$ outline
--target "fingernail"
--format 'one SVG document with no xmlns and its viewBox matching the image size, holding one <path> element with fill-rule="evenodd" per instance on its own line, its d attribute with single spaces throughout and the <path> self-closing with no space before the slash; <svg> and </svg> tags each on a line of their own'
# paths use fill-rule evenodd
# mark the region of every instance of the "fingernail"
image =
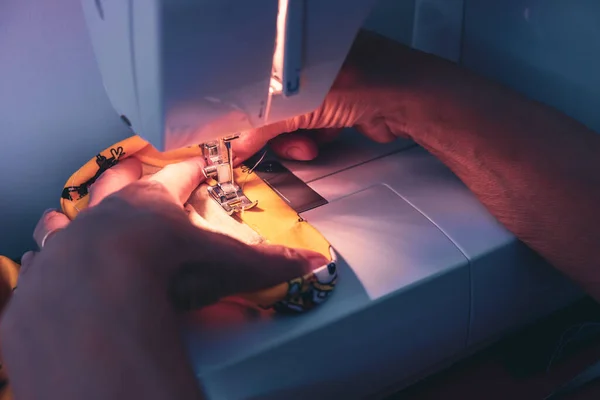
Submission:
<svg viewBox="0 0 600 400">
<path fill-rule="evenodd" d="M 50 213 L 50 212 L 57 211 L 55 208 L 48 208 L 50 209 L 46 209 L 43 213 L 42 216 L 44 216 Z"/>
<path fill-rule="evenodd" d="M 306 161 L 307 159 L 305 152 L 300 149 L 299 147 L 293 146 L 286 150 L 286 156 L 291 159 L 301 161 Z"/>
</svg>

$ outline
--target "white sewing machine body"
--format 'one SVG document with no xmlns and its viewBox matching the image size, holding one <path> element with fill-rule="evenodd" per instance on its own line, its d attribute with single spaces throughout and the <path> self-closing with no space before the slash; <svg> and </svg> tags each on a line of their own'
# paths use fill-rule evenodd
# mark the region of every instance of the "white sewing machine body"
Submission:
<svg viewBox="0 0 600 400">
<path fill-rule="evenodd" d="M 389 145 L 374 144 L 352 132 L 312 163 L 282 163 L 329 203 L 300 214 L 329 240 L 340 258 L 338 286 L 329 301 L 310 313 L 248 324 L 219 334 L 191 325 L 187 333 L 192 361 L 210 399 L 247 399 L 362 398 L 399 388 L 564 305 L 582 294 L 506 231 L 448 169 L 423 150 L 401 140 Z M 106 88 L 115 109 L 131 123 L 135 131 L 161 149 L 197 144 L 317 108 L 331 84 L 372 0 L 344 0 L 344 6 L 336 11 L 335 1 L 309 0 L 305 3 L 309 22 L 305 35 L 308 45 L 301 74 L 304 79 L 300 92 L 272 97 L 273 45 L 276 34 L 278 0 L 251 2 L 244 1 L 136 0 L 117 2 L 84 0 L 83 5 Z M 190 3 L 205 7 L 205 13 L 190 9 Z M 222 36 L 207 39 L 207 34 L 220 30 Z M 328 25 L 335 15 L 342 22 Z M 304 2 L 289 0 L 293 8 Z M 237 51 L 224 51 L 233 45 Z"/>
<path fill-rule="evenodd" d="M 373 144 L 354 132 L 348 132 L 345 138 L 312 163 L 283 162 L 287 167 L 327 200 L 327 204 L 300 214 L 329 240 L 340 258 L 338 287 L 327 302 L 309 313 L 239 326 L 226 334 L 216 334 L 192 327 L 188 335 L 192 360 L 210 398 L 245 399 L 362 398 L 381 395 L 403 387 L 481 348 L 511 331 L 565 306 L 582 295 L 579 291 L 501 226 L 458 179 L 435 158 L 422 149 L 402 141 L 389 145 Z"/>
<path fill-rule="evenodd" d="M 263 0 L 256 2 L 241 0 L 133 0 L 122 1 L 81 0 L 92 43 L 105 88 L 113 107 L 132 128 L 161 151 L 204 143 L 267 124 L 310 112 L 320 105 L 334 80 L 355 37 L 375 0 L 323 0 L 319 1 L 291 0 Z M 344 22 L 332 25 L 338 18 Z"/>
</svg>

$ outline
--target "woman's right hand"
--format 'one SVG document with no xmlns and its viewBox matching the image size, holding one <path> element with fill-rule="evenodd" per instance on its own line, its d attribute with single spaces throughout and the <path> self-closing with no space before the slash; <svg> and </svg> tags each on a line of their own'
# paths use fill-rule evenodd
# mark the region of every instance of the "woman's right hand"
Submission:
<svg viewBox="0 0 600 400">
<path fill-rule="evenodd" d="M 318 146 L 333 140 L 343 128 L 353 127 L 376 142 L 385 143 L 390 142 L 401 136 L 407 137 L 407 107 L 415 98 L 408 93 L 415 93 L 409 87 L 417 81 L 414 77 L 427 66 L 431 56 L 408 48 L 382 36 L 368 32 L 360 32 L 356 39 L 350 52 L 330 91 L 321 106 L 313 112 L 282 121 L 248 132 L 233 143 L 236 161 L 240 163 L 257 152 L 268 143 L 273 151 L 283 158 L 301 161 L 313 160 L 318 154 Z"/>
</svg>

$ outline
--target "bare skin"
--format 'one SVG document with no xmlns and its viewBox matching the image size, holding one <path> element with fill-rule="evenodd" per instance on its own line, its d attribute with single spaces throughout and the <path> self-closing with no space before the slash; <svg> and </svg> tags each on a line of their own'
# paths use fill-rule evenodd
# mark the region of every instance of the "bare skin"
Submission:
<svg viewBox="0 0 600 400">
<path fill-rule="evenodd" d="M 190 226 L 181 209 L 182 200 L 199 181 L 197 164 L 179 166 L 182 179 L 159 179 L 153 184 L 138 181 L 137 167 L 132 162 L 108 175 L 115 183 L 105 188 L 97 181 L 95 205 L 71 223 L 56 211 L 45 214 L 35 234 L 38 240 L 51 230 L 61 227 L 40 253 L 28 253 L 18 288 L 0 323 L 1 349 L 17 399 L 55 398 L 60 399 L 201 398 L 179 336 L 171 286 L 181 265 L 193 260 L 198 269 L 197 284 L 185 287 L 184 294 L 196 296 L 200 307 L 226 295 L 267 286 L 295 276 L 324 260 L 282 248 L 252 248 Z M 600 241 L 600 136 L 552 108 L 537 103 L 438 58 L 414 51 L 372 34 L 361 34 L 323 105 L 315 112 L 253 131 L 235 143 L 238 163 L 269 142 L 281 156 L 308 161 L 317 155 L 319 142 L 330 140 L 340 128 L 354 126 L 374 140 L 387 143 L 398 137 L 409 137 L 441 159 L 468 186 L 495 217 L 524 242 L 600 300 L 599 274 L 600 254 L 595 247 Z M 211 263 L 216 248 L 232 255 L 224 274 Z M 283 270 L 263 266 L 288 264 Z"/>
<path fill-rule="evenodd" d="M 388 142 L 400 137 L 410 138 L 436 156 L 458 176 L 500 222 L 518 238 L 600 301 L 600 251 L 597 247 L 600 242 L 600 135 L 578 122 L 550 107 L 526 98 L 507 88 L 478 76 L 440 58 L 407 48 L 377 35 L 364 32 L 359 35 L 339 76 L 321 108 L 312 113 L 259 129 L 246 137 L 238 145 L 240 159 L 262 147 L 267 141 L 280 156 L 298 160 L 309 160 L 318 156 L 318 143 L 331 140 L 342 127 L 354 127 L 377 142 Z"/>
<path fill-rule="evenodd" d="M 46 212 L 34 234 L 39 243 L 49 226 L 60 227 L 39 253 L 29 253 L 21 269 L 17 288 L 2 317 L 0 328 L 2 358 L 6 366 L 15 399 L 199 399 L 203 396 L 189 362 L 180 334 L 180 313 L 175 305 L 203 307 L 227 296 L 267 288 L 302 275 L 325 263 L 326 259 L 319 254 L 275 246 L 247 246 L 228 237 L 199 229 L 192 224 L 181 206 L 203 179 L 201 160 L 194 159 L 167 167 L 148 180 L 140 181 L 141 163 L 132 157 L 117 165 L 95 183 L 91 195 L 91 207 L 81 212 L 73 222 L 61 223 L 63 215 L 56 212 Z"/>
</svg>

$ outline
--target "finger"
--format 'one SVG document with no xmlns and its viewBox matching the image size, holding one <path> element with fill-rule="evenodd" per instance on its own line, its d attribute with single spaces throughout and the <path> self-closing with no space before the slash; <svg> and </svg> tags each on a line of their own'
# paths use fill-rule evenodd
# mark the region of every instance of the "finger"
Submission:
<svg viewBox="0 0 600 400">
<path fill-rule="evenodd" d="M 36 253 L 37 252 L 31 251 L 27 251 L 29 252 L 24 253 L 22 257 L 21 258 L 21 271 L 32 263 L 35 257 Z"/>
<path fill-rule="evenodd" d="M 365 122 L 362 124 L 355 127 L 358 131 L 369 138 L 378 143 L 388 143 L 392 142 L 398 138 L 398 136 L 394 135 L 388 126 L 384 118 L 375 118 L 375 119 Z"/>
<path fill-rule="evenodd" d="M 69 218 L 65 215 L 53 209 L 46 210 L 38 222 L 34 230 L 33 237 L 40 250 L 45 243 L 49 240 L 50 236 L 59 230 L 65 228 L 70 222 Z"/>
<path fill-rule="evenodd" d="M 269 143 L 270 148 L 281 158 L 300 161 L 307 161 L 315 159 L 319 152 L 319 145 L 329 143 L 336 139 L 342 130 L 341 128 L 327 128 L 308 131 L 300 131 L 292 133 L 280 135 L 271 140 Z"/>
<path fill-rule="evenodd" d="M 129 184 L 139 180 L 142 174 L 142 165 L 141 161 L 133 157 L 131 157 L 121 161 L 111 168 L 103 172 L 96 182 L 90 187 L 90 200 L 87 207 L 92 207 L 96 205 L 109 195 L 118 191 Z"/>
<path fill-rule="evenodd" d="M 240 277 L 236 283 L 236 287 L 232 290 L 230 294 L 242 293 L 268 288 L 283 282 L 303 276 L 315 270 L 328 264 L 328 259 L 319 253 L 305 249 L 295 249 L 283 246 L 275 245 L 263 245 L 251 247 L 250 249 L 258 253 L 256 256 L 260 261 L 260 263 L 249 258 L 256 255 L 253 254 L 249 255 L 245 263 L 235 266 L 236 275 Z"/>
<path fill-rule="evenodd" d="M 27 251 L 29 252 L 24 253 L 22 257 L 21 258 L 21 266 L 19 271 L 19 275 L 21 276 L 25 274 L 33 262 L 37 253 L 32 251 Z"/>
<path fill-rule="evenodd" d="M 280 157 L 285 159 L 301 161 L 307 161 L 312 160 L 318 156 L 318 147 L 316 141 L 308 134 L 300 132 L 296 132 L 281 135 L 272 139 L 269 143 L 270 148 Z"/>
<path fill-rule="evenodd" d="M 192 193 L 200 184 L 206 178 L 203 170 L 205 165 L 204 160 L 200 157 L 195 157 L 188 160 L 175 164 L 168 165 L 150 177 L 148 180 L 162 184 L 177 202 L 181 205 L 187 201 Z"/>
<path fill-rule="evenodd" d="M 297 129 L 292 121 L 283 121 L 269 125 L 244 133 L 236 140 L 232 142 L 232 146 L 234 155 L 234 164 L 237 165 L 255 154 L 267 144 L 272 139 L 281 134 L 293 132 Z"/>
<path fill-rule="evenodd" d="M 249 246 L 226 238 L 220 243 L 212 243 L 211 249 L 221 248 L 225 251 L 213 253 L 205 249 L 202 253 L 197 255 L 198 261 L 185 263 L 177 272 L 171 288 L 173 299 L 178 307 L 187 309 L 201 307 L 215 302 L 221 298 L 242 293 L 249 293 L 268 288 L 302 276 L 328 263 L 327 259 L 320 254 L 307 250 L 291 249 L 286 247 L 269 245 Z M 211 235 L 215 237 L 222 235 Z"/>
</svg>

